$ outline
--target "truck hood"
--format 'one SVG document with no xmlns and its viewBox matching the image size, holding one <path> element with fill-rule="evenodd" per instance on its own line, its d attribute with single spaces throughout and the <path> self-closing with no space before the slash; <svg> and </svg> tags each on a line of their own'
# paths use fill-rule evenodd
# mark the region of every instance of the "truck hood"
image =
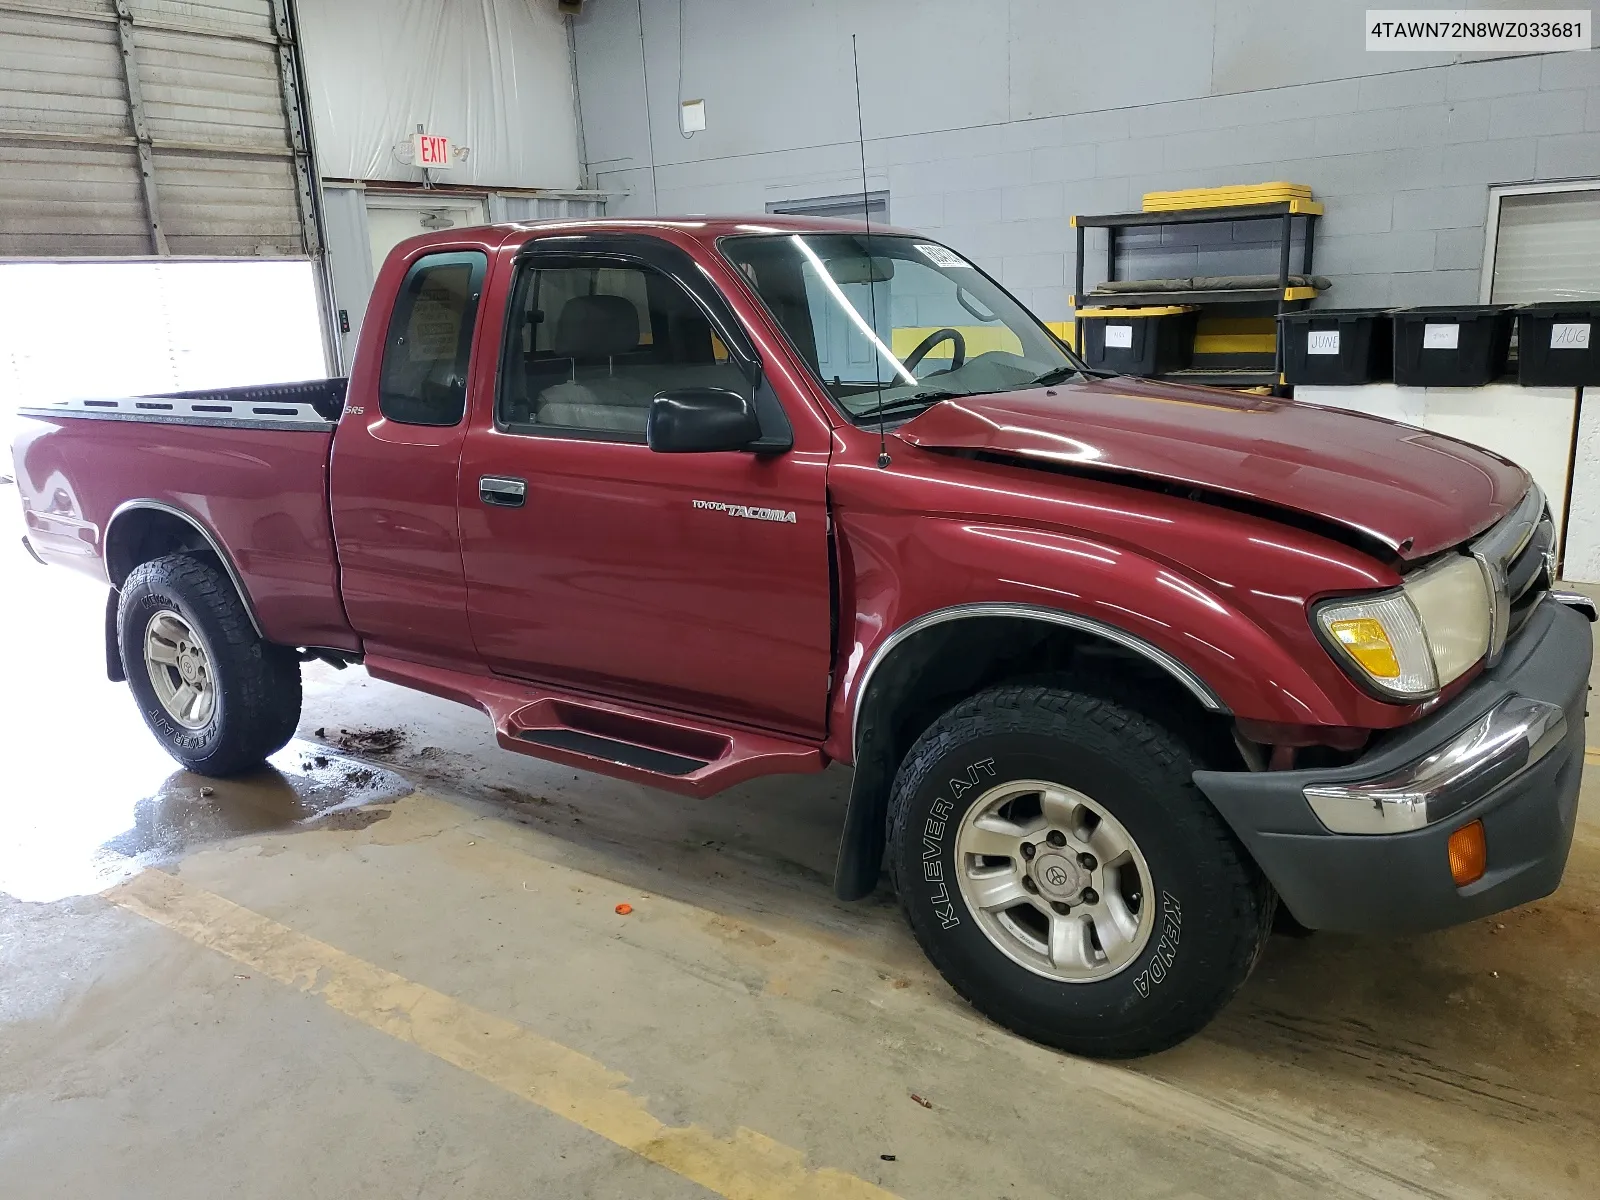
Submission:
<svg viewBox="0 0 1600 1200">
<path fill-rule="evenodd" d="M 955 398 L 938 403 L 899 428 L 899 438 L 922 448 L 987 451 L 1095 474 L 1123 473 L 1248 499 L 1334 522 L 1379 541 L 1402 559 L 1419 559 L 1464 541 L 1509 513 L 1528 490 L 1529 476 L 1518 466 L 1478 447 L 1381 418 L 1282 399 L 1120 377 L 1077 385 Z"/>
</svg>

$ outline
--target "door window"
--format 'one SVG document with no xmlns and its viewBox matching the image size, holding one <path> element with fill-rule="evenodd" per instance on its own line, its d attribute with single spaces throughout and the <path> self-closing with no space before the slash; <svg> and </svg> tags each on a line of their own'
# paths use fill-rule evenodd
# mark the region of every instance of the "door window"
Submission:
<svg viewBox="0 0 1600 1200">
<path fill-rule="evenodd" d="M 388 330 L 379 384 L 379 406 L 384 418 L 406 425 L 455 426 L 464 416 L 467 376 L 475 318 L 487 263 L 485 254 L 474 252 L 428 255 L 412 265 L 401 285 Z"/>
<path fill-rule="evenodd" d="M 498 407 L 498 423 L 510 432 L 572 436 L 621 441 L 643 442 L 650 402 L 660 392 L 689 387 L 719 387 L 751 398 L 751 383 L 714 333 L 709 319 L 686 291 L 666 275 L 645 267 L 619 264 L 585 265 L 563 259 L 559 265 L 527 264 L 521 270 L 513 297 Z"/>
</svg>

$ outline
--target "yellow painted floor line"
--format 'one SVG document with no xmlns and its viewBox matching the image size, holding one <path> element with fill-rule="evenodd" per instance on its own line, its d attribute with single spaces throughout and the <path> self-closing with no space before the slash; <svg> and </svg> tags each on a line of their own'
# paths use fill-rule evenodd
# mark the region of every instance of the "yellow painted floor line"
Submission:
<svg viewBox="0 0 1600 1200">
<path fill-rule="evenodd" d="M 105 893 L 108 900 L 285 985 L 320 998 L 326 1005 L 533 1103 L 729 1200 L 895 1200 L 893 1194 L 856 1176 L 830 1168 L 807 1169 L 802 1152 L 744 1127 L 725 1139 L 700 1126 L 667 1126 L 648 1112 L 643 1100 L 625 1090 L 626 1077 L 567 1047 L 312 938 L 214 894 L 190 886 L 163 872 L 150 870 Z"/>
</svg>

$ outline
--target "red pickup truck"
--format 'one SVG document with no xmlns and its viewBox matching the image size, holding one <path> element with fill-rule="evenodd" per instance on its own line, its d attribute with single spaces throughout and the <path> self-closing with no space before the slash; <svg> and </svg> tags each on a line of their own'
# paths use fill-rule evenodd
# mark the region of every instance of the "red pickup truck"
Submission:
<svg viewBox="0 0 1600 1200">
<path fill-rule="evenodd" d="M 909 232 L 819 219 L 546 222 L 449 231 L 401 243 L 381 269 L 350 380 L 35 408 L 13 451 L 31 551 L 109 583 L 105 633 L 110 674 L 129 683 L 154 734 L 182 764 L 205 774 L 245 772 L 286 743 L 300 717 L 300 661 L 324 658 L 484 710 L 506 749 L 699 796 L 763 774 L 855 764 L 834 886 L 845 900 L 872 892 L 886 863 L 915 935 L 951 985 L 997 1021 L 1033 1039 L 1096 1056 L 1138 1055 L 1172 1045 L 1204 1026 L 1251 971 L 1279 904 L 1306 928 L 1390 933 L 1445 927 L 1548 894 L 1560 882 L 1575 822 L 1591 643 L 1585 599 L 1551 592 L 1553 531 L 1543 496 L 1518 466 L 1470 445 L 1394 423 L 1270 397 L 1097 375 L 990 278 L 954 250 Z"/>
</svg>

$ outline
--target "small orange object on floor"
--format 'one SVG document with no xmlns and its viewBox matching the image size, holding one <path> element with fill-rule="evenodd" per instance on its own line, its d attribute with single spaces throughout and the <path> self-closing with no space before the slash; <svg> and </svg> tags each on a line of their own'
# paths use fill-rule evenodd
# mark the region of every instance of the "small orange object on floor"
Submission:
<svg viewBox="0 0 1600 1200">
<path fill-rule="evenodd" d="M 616 906 L 615 910 L 617 914 L 627 916 L 633 911 L 631 904 L 625 903 L 621 903 Z"/>
</svg>

